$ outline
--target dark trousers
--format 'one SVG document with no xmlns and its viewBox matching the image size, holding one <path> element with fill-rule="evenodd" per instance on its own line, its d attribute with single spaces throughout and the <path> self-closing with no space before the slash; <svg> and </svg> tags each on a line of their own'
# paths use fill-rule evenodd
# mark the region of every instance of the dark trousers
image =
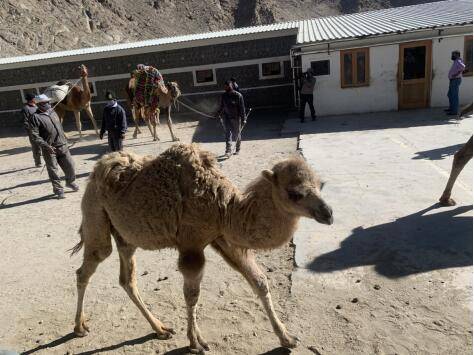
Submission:
<svg viewBox="0 0 474 355">
<path fill-rule="evenodd" d="M 123 139 L 121 138 L 121 134 L 120 132 L 112 131 L 108 131 L 108 143 L 110 151 L 114 152 L 117 151 L 122 151 L 123 149 Z"/>
<path fill-rule="evenodd" d="M 52 154 L 44 148 L 42 149 L 43 155 L 48 173 L 49 178 L 53 186 L 53 192 L 55 193 L 62 192 L 63 190 L 58 172 L 58 165 L 63 171 L 65 175 L 66 184 L 70 184 L 75 181 L 75 172 L 73 159 L 66 144 L 61 146 L 55 148 L 57 154 Z"/>
<path fill-rule="evenodd" d="M 308 103 L 311 112 L 311 116 L 313 119 L 316 118 L 315 109 L 313 103 L 313 94 L 300 94 L 300 118 L 303 122 L 304 120 L 304 116 L 306 103 Z"/>
<path fill-rule="evenodd" d="M 241 122 L 239 118 L 224 118 L 223 121 L 225 131 L 226 149 L 226 153 L 232 153 L 232 141 L 235 141 L 236 143 L 235 147 L 236 151 L 240 151 L 241 141 L 240 130 L 241 126 Z"/>
<path fill-rule="evenodd" d="M 457 78 L 455 79 L 450 79 L 449 86 L 448 94 L 447 94 L 449 101 L 449 110 L 450 112 L 455 114 L 459 114 L 459 87 L 461 83 L 461 78 Z"/>
<path fill-rule="evenodd" d="M 37 144 L 35 143 L 32 135 L 30 131 L 28 129 L 27 131 L 28 136 L 32 149 L 33 156 L 34 160 L 36 166 L 41 165 L 41 155 L 42 155 L 41 151 L 41 147 Z"/>
</svg>

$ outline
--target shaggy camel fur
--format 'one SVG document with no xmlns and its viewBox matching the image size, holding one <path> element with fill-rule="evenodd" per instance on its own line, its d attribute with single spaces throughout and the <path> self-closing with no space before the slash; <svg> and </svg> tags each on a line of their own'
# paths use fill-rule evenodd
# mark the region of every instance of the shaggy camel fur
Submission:
<svg viewBox="0 0 474 355">
<path fill-rule="evenodd" d="M 141 133 L 138 123 L 141 117 L 146 122 L 154 141 L 160 140 L 159 139 L 156 132 L 156 126 L 160 123 L 159 119 L 160 109 L 167 109 L 167 124 L 171 134 L 172 141 L 179 141 L 179 140 L 173 131 L 171 115 L 171 106 L 181 94 L 179 86 L 176 82 L 167 82 L 166 85 L 160 85 L 155 88 L 154 95 L 157 95 L 159 99 L 159 107 L 156 112 L 152 112 L 149 107 L 145 107 L 136 101 L 134 96 L 135 80 L 133 73 L 125 90 L 127 94 L 131 108 L 133 118 L 135 125 L 135 129 L 133 134 L 133 138 L 137 138 L 137 134 Z"/>
<path fill-rule="evenodd" d="M 93 115 L 90 104 L 91 100 L 91 94 L 89 86 L 87 68 L 83 65 L 80 66 L 82 89 L 78 86 L 73 86 L 66 97 L 55 107 L 55 109 L 62 123 L 65 117 L 66 111 L 72 111 L 75 117 L 77 130 L 82 138 L 82 126 L 80 118 L 80 111 L 84 110 L 92 122 L 96 134 L 99 135 L 97 124 Z M 71 83 L 64 83 L 71 86 Z M 57 84 L 64 84 L 61 82 Z"/>
<path fill-rule="evenodd" d="M 91 276 L 102 261 L 110 255 L 112 248 L 110 234 L 114 237 L 120 257 L 120 283 L 161 339 L 168 339 L 175 331 L 164 325 L 147 310 L 138 292 L 135 273 L 136 268 L 134 253 L 137 248 L 152 250 L 175 247 L 179 252 L 178 266 L 184 277 L 184 296 L 187 307 L 188 327 L 187 331 L 191 352 L 198 353 L 207 350 L 208 346 L 197 325 L 196 310 L 205 261 L 204 248 L 210 244 L 230 265 L 244 276 L 260 299 L 282 346 L 291 348 L 296 346 L 297 338 L 290 335 L 275 313 L 270 294 L 266 276 L 256 262 L 252 249 L 270 249 L 282 246 L 291 239 L 300 217 L 304 216 L 328 225 L 333 222 L 332 210 L 322 198 L 320 192 L 322 185 L 318 177 L 301 158 L 288 159 L 275 165 L 272 170 L 266 170 L 242 193 L 219 171 L 214 155 L 200 150 L 197 145 L 176 144 L 156 158 L 147 157 L 143 158 L 126 152 L 117 152 L 104 156 L 96 165 L 91 175 L 82 202 L 82 222 L 80 230 L 81 240 L 73 249 L 73 254 L 84 246 L 83 264 L 77 271 L 78 301 L 74 332 L 79 336 L 84 336 L 88 330 L 83 313 L 83 302 L 85 290 Z"/>
<path fill-rule="evenodd" d="M 447 184 L 443 193 L 439 200 L 441 206 L 452 206 L 456 205 L 456 201 L 451 198 L 452 189 L 457 178 L 460 173 L 466 164 L 472 159 L 473 153 L 473 138 L 472 136 L 468 141 L 460 150 L 455 153 L 454 157 L 451 172 Z"/>
</svg>

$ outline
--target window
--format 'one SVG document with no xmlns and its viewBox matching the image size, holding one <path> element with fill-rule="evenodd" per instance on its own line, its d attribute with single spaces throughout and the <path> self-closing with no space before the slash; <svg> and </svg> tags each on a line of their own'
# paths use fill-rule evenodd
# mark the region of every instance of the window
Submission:
<svg viewBox="0 0 474 355">
<path fill-rule="evenodd" d="M 322 60 L 320 61 L 315 61 L 311 62 L 311 67 L 314 76 L 329 75 L 330 73 L 330 61 L 328 60 Z"/>
<path fill-rule="evenodd" d="M 266 63 L 261 63 L 260 66 L 260 79 L 264 79 L 279 78 L 284 76 L 283 71 L 283 63 L 281 62 L 270 62 Z"/>
<path fill-rule="evenodd" d="M 194 81 L 194 85 L 197 86 L 208 85 L 212 85 L 216 84 L 216 79 L 215 70 L 213 69 L 206 69 L 202 70 L 197 70 L 193 72 Z"/>
<path fill-rule="evenodd" d="M 359 49 L 349 50 L 345 50 L 340 52 L 341 64 L 341 87 L 343 88 L 350 87 L 369 86 L 369 48 L 361 48 Z"/>
<path fill-rule="evenodd" d="M 473 36 L 467 36 L 465 37 L 464 46 L 464 58 L 463 58 L 466 65 L 466 68 L 463 74 L 467 76 L 472 76 L 473 72 Z"/>
</svg>

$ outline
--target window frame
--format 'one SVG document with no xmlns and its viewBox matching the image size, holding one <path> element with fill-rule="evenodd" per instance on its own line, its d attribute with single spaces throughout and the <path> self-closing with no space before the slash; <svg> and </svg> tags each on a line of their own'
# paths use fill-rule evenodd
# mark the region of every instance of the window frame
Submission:
<svg viewBox="0 0 474 355">
<path fill-rule="evenodd" d="M 364 47 L 360 48 L 343 50 L 340 51 L 340 78 L 341 88 L 345 88 L 364 87 L 370 85 L 370 54 L 369 47 Z M 357 53 L 364 52 L 366 60 L 365 61 L 365 83 L 357 83 L 357 59 L 356 61 Z M 353 83 L 345 83 L 344 76 L 344 55 L 349 53 L 353 54 L 352 55 L 352 75 Z"/>
<path fill-rule="evenodd" d="M 22 101 L 25 105 L 27 102 L 25 98 L 25 94 L 24 90 L 27 89 L 33 89 L 35 90 L 37 95 L 40 95 L 40 92 L 38 87 L 33 87 L 29 88 L 20 88 L 20 92 Z"/>
<path fill-rule="evenodd" d="M 194 86 L 206 86 L 217 85 L 216 71 L 215 68 L 204 68 L 202 69 L 197 69 L 193 70 L 193 80 Z M 211 70 L 213 74 L 213 80 L 208 82 L 198 83 L 197 80 L 197 72 L 200 71 L 208 71 L 206 70 Z"/>
<path fill-rule="evenodd" d="M 466 44 L 470 41 L 472 45 L 473 37 L 473 35 L 466 35 L 468 36 L 464 36 L 464 43 L 463 58 L 466 64 L 467 55 L 466 54 Z M 471 69 L 472 70 L 463 72 L 463 76 L 473 76 L 473 69 L 474 63 L 472 64 L 471 65 Z"/>
<path fill-rule="evenodd" d="M 93 92 L 91 92 L 91 97 L 97 97 L 97 92 L 96 83 L 95 81 L 91 81 L 89 80 L 88 82 L 90 87 L 91 85 L 92 87 Z"/>
<path fill-rule="evenodd" d="M 310 67 L 313 71 L 313 75 L 316 76 L 327 76 L 331 75 L 331 60 L 329 59 L 322 59 L 320 60 L 314 60 L 310 62 Z M 313 68 L 313 63 L 317 63 L 315 62 L 328 62 L 328 73 L 326 74 L 316 74 Z"/>
<path fill-rule="evenodd" d="M 259 80 L 265 80 L 269 79 L 282 78 L 285 76 L 284 69 L 284 61 L 265 61 L 267 62 L 263 62 L 259 63 Z M 280 67 L 280 74 L 272 75 L 263 75 L 263 65 L 266 64 L 270 64 L 273 63 L 279 63 Z"/>
</svg>

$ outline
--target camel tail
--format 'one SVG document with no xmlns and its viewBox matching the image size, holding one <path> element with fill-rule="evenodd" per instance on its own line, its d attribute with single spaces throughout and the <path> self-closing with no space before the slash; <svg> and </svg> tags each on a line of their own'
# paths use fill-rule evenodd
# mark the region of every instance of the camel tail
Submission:
<svg viewBox="0 0 474 355">
<path fill-rule="evenodd" d="M 84 243 L 82 235 L 82 225 L 81 225 L 78 232 L 80 234 L 81 238 L 81 240 L 72 248 L 67 251 L 71 251 L 70 257 L 71 257 L 79 252 L 82 248 Z"/>
</svg>

